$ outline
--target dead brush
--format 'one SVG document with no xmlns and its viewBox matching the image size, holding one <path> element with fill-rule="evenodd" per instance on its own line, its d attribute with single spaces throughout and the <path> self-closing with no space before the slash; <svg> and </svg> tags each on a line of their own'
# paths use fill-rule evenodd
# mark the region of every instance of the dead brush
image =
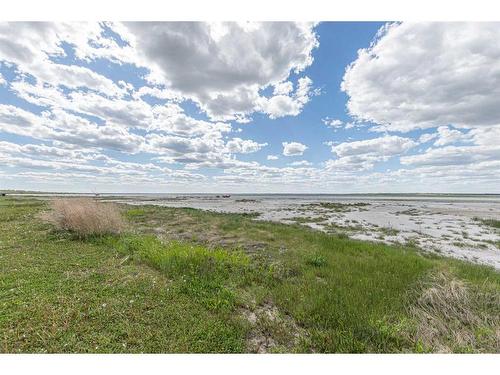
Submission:
<svg viewBox="0 0 500 375">
<path fill-rule="evenodd" d="M 414 340 L 435 352 L 476 351 L 478 347 L 487 347 L 492 352 L 498 352 L 500 348 L 500 319 L 497 313 L 500 299 L 497 293 L 488 294 L 475 292 L 467 284 L 444 273 L 440 273 L 429 280 L 423 292 L 414 305 L 410 307 L 410 312 L 417 322 Z"/>
<path fill-rule="evenodd" d="M 78 237 L 83 238 L 91 236 L 109 234 L 116 234 L 121 232 L 125 226 L 124 221 L 117 206 L 113 204 L 98 202 L 97 200 L 88 198 L 71 198 L 69 199 L 56 199 L 51 202 L 51 211 L 47 212 L 44 216 L 46 220 L 52 223 L 59 229 L 70 231 Z"/>
</svg>

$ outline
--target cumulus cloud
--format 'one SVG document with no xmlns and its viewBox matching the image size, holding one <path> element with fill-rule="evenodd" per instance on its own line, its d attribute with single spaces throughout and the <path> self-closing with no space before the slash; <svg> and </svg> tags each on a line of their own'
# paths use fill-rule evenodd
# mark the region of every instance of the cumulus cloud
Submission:
<svg viewBox="0 0 500 375">
<path fill-rule="evenodd" d="M 273 118 L 289 115 L 296 116 L 309 99 L 312 82 L 306 77 L 298 78 L 296 91 L 292 92 L 293 84 L 289 79 L 292 74 L 299 74 L 313 62 L 312 50 L 319 45 L 313 23 L 273 22 L 257 23 L 150 22 L 114 23 L 40 23 L 20 22 L 0 24 L 0 59 L 16 66 L 19 72 L 33 76 L 37 84 L 74 90 L 85 89 L 116 99 L 128 95 L 134 88 L 131 84 L 123 81 L 115 82 L 105 76 L 75 62 L 59 62 L 58 58 L 67 57 L 66 47 L 72 50 L 76 59 L 85 62 L 102 58 L 121 64 L 130 63 L 147 70 L 147 77 L 152 87 L 142 87 L 134 96 L 150 95 L 173 100 L 192 100 L 214 120 L 248 122 L 252 112 L 265 112 Z M 274 86 L 274 95 L 267 97 L 260 94 L 261 89 Z M 112 29 L 123 43 L 105 33 L 105 28 Z"/>
<path fill-rule="evenodd" d="M 296 161 L 289 164 L 292 166 L 300 166 L 298 167 L 303 166 L 301 167 L 306 166 L 311 166 L 312 164 L 312 163 L 306 160 L 302 160 L 300 161 Z"/>
<path fill-rule="evenodd" d="M 341 157 L 336 159 L 332 159 L 328 160 L 324 163 L 326 170 L 331 171 L 344 171 L 348 172 L 359 171 L 365 171 L 369 170 L 373 168 L 376 162 L 378 162 L 383 159 L 380 156 L 371 154 L 364 154 L 360 155 L 354 155 Z"/>
<path fill-rule="evenodd" d="M 181 22 L 132 22 L 125 25 L 128 32 L 126 36 L 139 54 L 141 61 L 152 71 L 148 79 L 157 83 L 165 83 L 168 87 L 184 96 L 193 100 L 214 119 L 228 120 L 242 118 L 254 111 L 259 110 L 259 90 L 271 85 L 275 87 L 275 96 L 279 97 L 267 112 L 278 107 L 277 117 L 282 113 L 296 114 L 299 107 L 304 103 L 310 84 L 300 83 L 294 105 L 285 102 L 285 97 L 289 98 L 290 82 L 286 82 L 291 73 L 300 73 L 313 62 L 312 51 L 319 44 L 311 23 L 274 22 L 243 24 L 231 22 L 221 23 Z"/>
<path fill-rule="evenodd" d="M 99 126 L 82 117 L 76 116 L 61 110 L 56 110 L 52 112 L 43 112 L 40 116 L 13 106 L 0 104 L 0 131 L 8 133 L 31 137 L 36 139 L 57 141 L 82 146 L 86 146 L 111 149 L 131 153 L 138 152 L 142 142 L 142 137 L 131 133 L 122 127 L 112 126 Z"/>
<path fill-rule="evenodd" d="M 307 146 L 298 142 L 284 142 L 282 143 L 283 149 L 283 155 L 286 156 L 298 156 L 303 155 L 304 151 L 308 148 Z"/>
<path fill-rule="evenodd" d="M 271 119 L 282 117 L 289 115 L 295 116 L 299 114 L 306 103 L 310 100 L 312 81 L 309 77 L 303 77 L 298 80 L 298 84 L 296 92 L 292 95 L 287 95 L 281 94 L 273 96 L 270 98 L 266 98 L 262 97 L 258 99 L 258 107 L 263 112 L 268 114 Z"/>
<path fill-rule="evenodd" d="M 468 135 L 463 133 L 459 130 L 446 126 L 442 126 L 438 128 L 438 135 L 437 133 L 438 138 L 433 145 L 438 146 L 442 146 L 465 140 L 468 138 Z"/>
<path fill-rule="evenodd" d="M 252 185 L 257 189 L 311 191 L 336 191 L 404 184 L 414 187 L 461 186 L 469 181 L 486 188 L 498 186 L 500 129 L 493 97 L 498 97 L 498 49 L 491 34 L 499 35 L 494 24 L 444 24 L 392 25 L 383 30 L 369 49 L 363 50 L 346 72 L 342 87 L 349 97 L 350 122 L 326 117 L 321 121 L 333 129 L 361 127 L 371 120 L 389 133 L 381 138 L 329 143 L 335 156 L 321 164 L 300 160 L 283 167 L 265 166 L 256 161 L 237 160 L 240 156 L 261 150 L 268 143 L 231 137 L 237 132 L 229 121 L 249 122 L 254 114 L 274 118 L 299 115 L 317 92 L 305 69 L 312 64 L 312 51 L 319 45 L 313 24 L 290 23 L 75 23 L 0 23 L 0 61 L 3 74 L 0 78 L 5 93 L 13 99 L 0 104 L 0 131 L 16 141 L 0 141 L 0 173 L 2 180 L 19 181 L 18 187 L 33 186 L 33 181 L 70 190 L 77 182 L 86 189 L 97 182 L 105 189 L 117 190 L 137 184 L 141 191 L 178 188 L 183 191 L 194 185 L 199 189 L 221 190 L 221 186 L 237 187 Z M 370 171 L 377 163 L 400 155 L 400 169 L 384 172 Z M 301 156 L 308 147 L 298 142 L 283 142 L 283 156 Z M 431 128 L 417 140 L 391 134 L 392 130 L 410 130 L 415 128 Z M 417 143 L 427 147 L 410 155 Z M 278 160 L 280 156 L 270 154 L 266 160 Z M 202 168 L 219 169 L 206 175 Z"/>
<path fill-rule="evenodd" d="M 229 141 L 226 145 L 227 150 L 231 153 L 241 153 L 246 154 L 256 152 L 267 145 L 267 143 L 258 143 L 252 140 L 244 140 L 240 138 L 234 138 Z"/>
<path fill-rule="evenodd" d="M 338 158 L 333 160 L 328 160 L 325 164 L 327 169 L 332 170 L 367 170 L 372 169 L 376 162 L 385 161 L 394 156 L 403 154 L 418 144 L 412 139 L 387 135 L 383 137 L 358 141 L 346 142 L 336 144 L 332 142 L 326 143 L 331 146 L 331 151 L 336 154 Z"/>
<path fill-rule="evenodd" d="M 384 26 L 371 47 L 359 50 L 357 59 L 346 69 L 341 88 L 349 97 L 347 106 L 350 114 L 358 119 L 373 122 L 388 130 L 408 131 L 417 128 L 427 128 L 450 125 L 470 127 L 495 125 L 500 123 L 500 107 L 497 102 L 500 95 L 500 45 L 497 40 L 500 33 L 500 23 L 404 23 L 391 24 Z"/>
<path fill-rule="evenodd" d="M 404 165 L 425 166 L 438 166 L 459 165 L 463 165 L 490 160 L 498 160 L 500 157 L 500 148 L 496 147 L 462 146 L 446 146 L 446 147 L 428 150 L 424 153 L 416 155 L 402 157 L 400 162 Z"/>
<path fill-rule="evenodd" d="M 348 142 L 344 142 L 337 145 L 332 145 L 332 152 L 336 153 L 339 157 L 358 155 L 378 155 L 384 157 L 397 155 L 407 151 L 417 144 L 412 139 L 396 136 L 390 136 L 388 135 L 383 137 L 358 141 Z"/>
<path fill-rule="evenodd" d="M 108 78 L 86 67 L 73 64 L 56 63 L 53 57 L 65 57 L 66 53 L 62 46 L 62 42 L 72 45 L 76 56 L 83 60 L 106 56 L 120 56 L 119 49 L 112 39 L 102 37 L 102 27 L 97 23 L 59 23 L 37 22 L 6 22 L 0 24 L 0 60 L 15 65 L 20 73 L 32 75 L 41 84 L 46 84 L 56 87 L 64 87 L 72 89 L 85 88 L 112 96 L 120 96 L 126 92 Z"/>
<path fill-rule="evenodd" d="M 438 134 L 436 133 L 425 133 L 420 136 L 418 140 L 419 143 L 426 143 L 438 137 Z"/>
<path fill-rule="evenodd" d="M 220 134 L 207 134 L 203 136 L 191 138 L 167 135 L 151 134 L 146 137 L 147 141 L 144 147 L 145 151 L 156 154 L 162 155 L 154 159 L 164 163 L 180 163 L 185 164 L 187 169 L 194 169 L 205 167 L 225 169 L 252 165 L 254 164 L 247 164 L 236 159 L 233 154 L 246 154 L 255 152 L 266 146 L 268 143 L 259 143 L 252 140 L 244 140 L 240 138 L 234 138 L 230 140 L 225 144 Z"/>
<path fill-rule="evenodd" d="M 277 96 L 278 95 L 286 95 L 290 94 L 293 90 L 293 83 L 290 81 L 284 81 L 286 82 L 281 82 L 277 84 L 274 85 L 274 88 L 273 95 Z"/>
<path fill-rule="evenodd" d="M 401 157 L 401 162 L 403 165 L 422 166 L 435 166 L 466 165 L 487 162 L 494 162 L 500 160 L 500 126 L 496 126 L 489 128 L 484 127 L 474 129 L 465 135 L 459 131 L 460 134 L 450 133 L 449 129 L 441 129 L 441 134 L 446 135 L 437 140 L 433 145 L 448 145 L 444 147 L 430 148 L 419 154 Z M 466 138 L 469 144 L 457 146 L 450 146 L 447 144 Z M 496 168 L 496 164 L 483 164 L 483 166 L 489 166 Z"/>
</svg>

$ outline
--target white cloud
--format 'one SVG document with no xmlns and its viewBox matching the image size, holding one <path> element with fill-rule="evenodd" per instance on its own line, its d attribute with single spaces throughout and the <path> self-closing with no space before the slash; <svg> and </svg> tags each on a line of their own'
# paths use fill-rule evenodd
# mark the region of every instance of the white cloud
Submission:
<svg viewBox="0 0 500 375">
<path fill-rule="evenodd" d="M 391 136 L 387 135 L 383 137 L 358 141 L 346 142 L 338 144 L 331 142 L 325 143 L 331 147 L 331 151 L 339 157 L 333 160 L 329 160 L 324 163 L 327 170 L 351 170 L 356 171 L 372 169 L 378 161 L 385 161 L 394 156 L 402 154 L 418 144 L 411 139 L 395 136 Z"/>
<path fill-rule="evenodd" d="M 465 25 L 462 35 L 454 25 L 394 26 L 374 44 L 373 51 L 362 51 L 358 60 L 346 73 L 343 87 L 351 98 L 350 110 L 355 117 L 350 123 L 326 117 L 321 121 L 335 129 L 367 126 L 361 120 L 375 119 L 390 131 L 395 129 L 432 128 L 434 133 L 424 134 L 417 140 L 389 135 L 375 139 L 329 143 L 336 158 L 317 165 L 301 159 L 282 167 L 265 166 L 256 161 L 241 161 L 236 157 L 263 149 L 268 143 L 231 137 L 236 132 L 228 121 L 249 122 L 253 114 L 261 113 L 273 118 L 298 115 L 318 91 L 304 71 L 312 62 L 312 50 L 319 44 L 312 24 L 277 23 L 219 24 L 166 23 L 158 24 L 84 23 L 80 24 L 16 23 L 0 25 L 0 61 L 9 69 L 8 80 L 0 74 L 0 83 L 8 87 L 9 93 L 31 104 L 15 106 L 0 103 L 0 132 L 18 135 L 15 142 L 0 141 L 0 174 L 3 181 L 16 181 L 19 187 L 51 186 L 61 190 L 74 190 L 77 183 L 83 191 L 96 184 L 109 191 L 131 188 L 142 191 L 205 189 L 220 190 L 223 185 L 242 190 L 249 184 L 265 191 L 337 191 L 391 186 L 427 189 L 480 185 L 482 189 L 498 189 L 500 126 L 493 126 L 498 110 L 491 103 L 491 96 L 498 94 L 498 64 L 492 57 L 499 50 L 484 30 L 496 31 L 491 25 Z M 128 77 L 119 70 L 109 77 L 92 63 L 96 58 L 111 65 L 130 63 L 126 73 L 135 71 L 138 77 Z M 377 163 L 399 155 L 403 167 L 395 171 L 369 172 Z M 308 147 L 298 142 L 283 142 L 283 156 L 302 155 Z M 102 30 L 109 26 L 131 45 L 119 43 Z M 432 146 L 408 155 L 413 146 L 433 140 Z M 201 112 L 183 110 L 183 104 L 190 98 Z M 219 169 L 206 175 L 194 172 L 202 168 Z M 394 41 L 407 51 L 393 50 L 391 45 Z M 267 160 L 279 160 L 279 155 L 267 155 Z M 413 33 L 414 45 L 408 41 L 407 33 Z M 379 55 L 381 65 L 372 58 L 371 53 Z M 68 46 L 72 53 L 67 56 L 62 46 Z M 434 43 L 434 35 L 447 43 Z M 469 79 L 473 71 L 477 79 Z M 143 81 L 144 71 L 149 81 Z"/>
<path fill-rule="evenodd" d="M 234 138 L 229 141 L 226 145 L 227 150 L 231 153 L 241 153 L 246 154 L 256 152 L 267 145 L 267 143 L 258 143 L 252 140 L 244 140 L 240 138 Z"/>
<path fill-rule="evenodd" d="M 112 96 L 120 96 L 125 93 L 124 89 L 114 84 L 112 80 L 85 67 L 76 65 L 70 65 L 54 62 L 53 57 L 65 57 L 65 52 L 61 45 L 63 40 L 74 47 L 76 56 L 82 60 L 102 56 L 119 56 L 117 44 L 113 45 L 113 40 L 101 37 L 102 29 L 98 23 L 75 23 L 17 22 L 9 23 L 0 23 L 0 60 L 17 65 L 17 69 L 20 73 L 33 75 L 39 84 L 47 84 L 53 87 L 65 87 L 73 89 L 85 88 Z"/>
<path fill-rule="evenodd" d="M 497 39 L 500 34 L 500 23 L 408 23 L 386 25 L 370 48 L 359 50 L 357 60 L 347 68 L 342 84 L 342 89 L 349 96 L 348 107 L 350 114 L 356 118 L 376 123 L 389 130 L 406 131 L 417 128 L 426 128 L 450 125 L 471 127 L 496 125 L 500 123 L 500 107 L 497 102 L 500 95 L 500 44 Z"/>
<path fill-rule="evenodd" d="M 465 140 L 468 138 L 468 135 L 463 133 L 459 130 L 453 129 L 447 126 L 443 126 L 438 128 L 438 138 L 434 145 L 437 146 L 442 146 Z"/>
<path fill-rule="evenodd" d="M 38 85 L 32 85 L 26 82 L 19 81 L 11 83 L 11 89 L 24 99 L 35 104 L 59 108 L 96 117 L 110 125 L 128 128 L 138 128 L 159 131 L 182 136 L 195 136 L 215 132 L 219 133 L 232 131 L 230 124 L 219 122 L 215 123 L 207 121 L 197 120 L 186 115 L 184 111 L 178 104 L 169 102 L 163 105 L 157 105 L 151 106 L 135 94 L 133 99 L 127 99 L 110 98 L 90 92 L 72 92 L 67 95 L 58 90 Z"/>
<path fill-rule="evenodd" d="M 336 128 L 342 127 L 343 123 L 344 122 L 338 119 L 332 119 L 328 117 L 321 119 L 321 121 L 327 126 L 335 129 Z"/>
<path fill-rule="evenodd" d="M 258 99 L 258 106 L 261 111 L 268 114 L 271 119 L 275 119 L 289 115 L 294 116 L 298 115 L 302 110 L 305 104 L 310 100 L 312 81 L 309 77 L 303 77 L 298 80 L 298 84 L 296 92 L 291 95 L 284 95 L 282 94 L 273 96 L 270 98 L 266 98 L 262 97 Z"/>
<path fill-rule="evenodd" d="M 298 142 L 284 142 L 282 143 L 283 149 L 283 155 L 286 156 L 298 156 L 303 155 L 304 151 L 308 148 L 307 146 Z"/>
<path fill-rule="evenodd" d="M 273 95 L 286 95 L 290 94 L 293 90 L 293 83 L 289 81 L 284 81 L 286 82 L 281 82 L 277 84 L 274 85 L 274 88 Z"/>
<path fill-rule="evenodd" d="M 383 159 L 380 156 L 371 154 L 363 154 L 361 155 L 354 155 L 346 156 L 331 160 L 327 160 L 325 163 L 325 169 L 329 171 L 344 171 L 349 172 L 362 171 L 366 171 L 372 169 L 375 165 L 375 163 Z"/>
<path fill-rule="evenodd" d="M 160 154 L 172 154 L 177 156 L 181 156 L 185 154 L 195 153 L 200 154 L 206 154 L 218 150 L 222 150 L 224 145 L 223 142 L 220 138 L 204 137 L 190 138 L 167 135 L 150 134 L 147 136 L 148 144 L 151 148 L 151 151 Z"/>
<path fill-rule="evenodd" d="M 452 165 L 463 166 L 468 164 L 491 160 L 492 161 L 497 161 L 500 157 L 500 147 L 461 146 L 447 146 L 441 148 L 433 149 L 429 149 L 424 153 L 416 155 L 402 157 L 400 162 L 404 165 L 423 166 L 445 166 Z"/>
<path fill-rule="evenodd" d="M 416 145 L 416 142 L 410 139 L 397 136 L 390 136 L 388 135 L 383 137 L 358 141 L 348 142 L 341 143 L 337 145 L 332 145 L 332 152 L 336 153 L 339 157 L 358 155 L 377 155 L 383 157 L 388 157 L 404 153 Z"/>
<path fill-rule="evenodd" d="M 14 106 L 0 104 L 0 131 L 44 140 L 55 140 L 76 145 L 112 149 L 131 153 L 138 152 L 143 140 L 140 136 L 131 133 L 122 127 L 114 126 L 99 126 L 82 117 L 76 116 L 61 110 L 55 110 L 51 112 L 44 112 L 39 116 Z"/>
<path fill-rule="evenodd" d="M 195 101 L 213 119 L 225 120 L 244 119 L 253 112 L 259 110 L 259 100 L 266 99 L 259 95 L 259 90 L 272 84 L 279 99 L 275 99 L 269 110 L 267 105 L 265 111 L 277 117 L 285 113 L 295 115 L 307 101 L 309 86 L 299 83 L 294 104 L 285 102 L 290 86 L 286 81 L 291 73 L 300 73 L 313 62 L 312 50 L 319 45 L 311 23 L 271 22 L 250 24 L 224 23 L 180 22 L 132 22 L 125 25 L 128 30 L 126 37 L 135 48 L 141 62 L 151 70 L 150 80 L 160 83 L 164 83 L 172 90 Z"/>
<path fill-rule="evenodd" d="M 300 161 L 296 161 L 289 164 L 292 166 L 311 166 L 312 164 L 312 163 L 306 160 L 302 160 Z"/>
<path fill-rule="evenodd" d="M 425 143 L 430 141 L 438 137 L 438 134 L 436 133 L 425 133 L 420 136 L 418 140 L 419 143 Z"/>
<path fill-rule="evenodd" d="M 404 165 L 421 166 L 447 166 L 452 165 L 461 166 L 465 166 L 469 164 L 487 162 L 494 162 L 500 160 L 500 126 L 488 128 L 486 127 L 473 129 L 466 136 L 462 133 L 459 135 L 453 133 L 449 136 L 450 129 L 441 129 L 440 133 L 446 135 L 433 144 L 436 145 L 447 145 L 456 141 L 466 138 L 469 144 L 458 146 L 449 146 L 437 148 L 430 148 L 420 154 L 402 157 L 400 162 Z M 496 168 L 496 164 L 491 164 L 491 168 Z M 482 164 L 486 166 L 489 164 Z"/>
</svg>

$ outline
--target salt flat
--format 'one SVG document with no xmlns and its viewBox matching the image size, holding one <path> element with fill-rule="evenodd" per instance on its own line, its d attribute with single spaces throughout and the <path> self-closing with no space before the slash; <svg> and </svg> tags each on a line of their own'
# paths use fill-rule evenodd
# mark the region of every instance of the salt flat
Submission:
<svg viewBox="0 0 500 375">
<path fill-rule="evenodd" d="M 227 197 L 220 195 L 172 195 L 130 196 L 111 199 L 130 204 L 149 204 L 173 207 L 187 207 L 217 212 L 258 214 L 255 220 L 267 220 L 288 223 L 299 223 L 323 231 L 335 233 L 344 233 L 351 238 L 388 243 L 401 243 L 415 246 L 423 250 L 487 265 L 500 269 L 500 230 L 487 225 L 479 219 L 500 219 L 500 197 L 496 195 L 342 195 L 234 195 Z"/>
</svg>

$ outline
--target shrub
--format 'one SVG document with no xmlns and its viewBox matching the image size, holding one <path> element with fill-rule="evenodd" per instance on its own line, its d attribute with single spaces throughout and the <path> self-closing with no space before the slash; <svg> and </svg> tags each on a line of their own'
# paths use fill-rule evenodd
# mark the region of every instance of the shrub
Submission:
<svg viewBox="0 0 500 375">
<path fill-rule="evenodd" d="M 99 202 L 93 199 L 87 198 L 76 198 L 72 199 L 56 199 L 51 202 L 52 211 L 47 214 L 46 218 L 60 229 L 69 231 L 81 238 L 98 235 L 111 234 L 116 234 L 122 231 L 124 227 L 124 222 L 117 206 L 113 204 Z"/>
</svg>

